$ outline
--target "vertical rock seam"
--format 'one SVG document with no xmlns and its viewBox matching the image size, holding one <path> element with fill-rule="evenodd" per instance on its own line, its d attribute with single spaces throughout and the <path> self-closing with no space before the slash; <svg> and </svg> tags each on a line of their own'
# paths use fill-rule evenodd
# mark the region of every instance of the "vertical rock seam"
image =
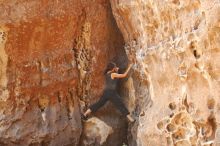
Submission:
<svg viewBox="0 0 220 146">
<path fill-rule="evenodd" d="M 0 101 L 3 102 L 2 104 L 4 104 L 5 101 L 9 98 L 9 91 L 7 89 L 7 85 L 8 81 L 6 71 L 7 73 L 7 69 L 8 57 L 5 50 L 5 46 L 7 39 L 8 31 L 7 27 L 3 26 L 0 26 Z"/>
<path fill-rule="evenodd" d="M 86 106 L 88 103 L 88 97 L 90 92 L 89 92 L 91 88 L 90 86 L 91 82 L 91 77 L 92 65 L 92 55 L 91 38 L 91 24 L 85 20 L 85 21 L 82 27 L 80 36 L 75 40 L 76 45 L 73 49 L 76 60 L 76 64 L 78 69 L 79 75 L 79 82 L 77 92 L 79 98 Z"/>
</svg>

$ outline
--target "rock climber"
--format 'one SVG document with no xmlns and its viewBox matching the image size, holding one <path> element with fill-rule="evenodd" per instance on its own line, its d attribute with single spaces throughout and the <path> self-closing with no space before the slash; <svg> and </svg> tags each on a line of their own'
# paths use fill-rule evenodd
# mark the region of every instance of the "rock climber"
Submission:
<svg viewBox="0 0 220 146">
<path fill-rule="evenodd" d="M 110 62 L 107 67 L 105 71 L 105 75 L 106 79 L 105 88 L 103 94 L 99 100 L 100 101 L 98 101 L 90 106 L 89 107 L 86 111 L 86 112 L 82 114 L 82 119 L 85 120 L 87 119 L 89 114 L 96 111 L 103 106 L 104 106 L 107 101 L 111 101 L 115 106 L 123 115 L 123 116 L 127 117 L 128 120 L 133 123 L 135 121 L 131 116 L 129 113 L 128 109 L 125 106 L 121 98 L 117 92 L 117 87 L 118 79 L 127 77 L 128 73 L 132 66 L 132 64 L 131 63 L 123 74 L 119 74 L 118 72 L 119 68 L 114 62 Z"/>
</svg>

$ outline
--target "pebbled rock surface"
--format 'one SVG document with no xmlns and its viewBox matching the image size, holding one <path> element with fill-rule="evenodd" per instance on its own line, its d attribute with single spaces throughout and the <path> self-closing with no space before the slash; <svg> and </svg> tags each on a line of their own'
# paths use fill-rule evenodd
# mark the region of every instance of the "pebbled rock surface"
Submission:
<svg viewBox="0 0 220 146">
<path fill-rule="evenodd" d="M 220 1 L 216 0 L 168 0 L 164 1 L 158 0 L 111 0 L 114 16 L 126 42 L 125 48 L 130 60 L 135 62 L 134 70 L 131 78 L 126 90 L 135 102 L 134 112 L 137 116 L 138 120 L 136 124 L 131 129 L 131 133 L 129 141 L 131 146 L 185 146 L 220 145 L 219 125 L 220 119 L 219 115 L 220 79 Z"/>
</svg>

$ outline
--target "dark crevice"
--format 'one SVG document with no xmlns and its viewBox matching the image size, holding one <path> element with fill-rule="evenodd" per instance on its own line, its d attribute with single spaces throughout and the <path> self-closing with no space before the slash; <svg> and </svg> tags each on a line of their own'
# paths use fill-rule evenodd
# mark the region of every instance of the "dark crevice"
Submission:
<svg viewBox="0 0 220 146">
<path fill-rule="evenodd" d="M 92 117 L 96 117 L 103 121 L 108 125 L 112 127 L 114 131 L 111 135 L 109 135 L 106 141 L 103 145 L 104 146 L 121 146 L 124 144 L 128 145 L 127 134 L 128 136 L 128 125 L 126 117 L 123 117 L 120 112 L 116 109 L 115 108 L 113 104 L 109 102 L 97 112 L 92 114 Z M 108 0 L 107 10 L 108 8 L 108 13 L 107 17 L 109 18 L 110 31 L 109 29 L 110 36 L 108 37 L 113 38 L 113 40 L 108 42 L 108 48 L 102 50 L 107 52 L 106 53 L 107 63 L 111 61 L 115 62 L 120 68 L 119 72 L 122 73 L 125 71 L 128 65 L 128 60 L 124 47 L 124 40 L 122 35 L 117 25 L 112 13 L 110 2 Z M 122 98 L 126 98 L 123 93 L 123 86 L 127 79 L 123 79 L 119 84 L 119 86 L 118 91 Z M 81 100 L 85 100 L 86 104 L 90 105 L 90 98 L 89 100 L 82 98 L 78 95 Z M 85 145 L 82 142 L 84 137 L 82 134 L 81 136 L 79 145 L 81 146 Z M 77 53 L 78 53 L 76 48 L 74 46 L 75 57 L 78 58 Z M 94 138 L 93 145 L 98 146 L 99 145 L 95 139 Z M 117 35 L 118 40 L 117 41 L 114 37 Z M 89 60 L 89 58 L 86 59 Z M 78 63 L 77 60 L 76 63 Z M 103 71 L 104 73 L 104 68 Z M 98 99 L 100 98 L 99 96 Z"/>
<path fill-rule="evenodd" d="M 193 50 L 194 57 L 197 59 L 201 58 L 200 57 L 200 54 L 198 54 L 197 50 Z"/>
<path fill-rule="evenodd" d="M 60 92 L 58 92 L 57 95 L 58 102 L 61 103 L 61 99 Z"/>
<path fill-rule="evenodd" d="M 106 106 L 113 109 L 113 114 L 111 115 L 114 120 L 114 118 L 118 119 L 119 122 L 120 120 L 120 125 L 119 123 L 116 125 L 120 127 L 114 127 L 116 128 L 113 134 L 109 136 L 107 140 L 103 145 L 106 146 L 111 146 L 113 145 L 118 146 L 122 146 L 123 144 L 128 145 L 128 138 L 127 140 L 128 132 L 128 123 L 126 117 L 123 117 L 120 112 L 116 109 L 112 103 Z M 120 30 L 119 29 L 116 22 L 114 17 L 112 13 L 112 10 L 110 2 L 109 2 L 108 6 L 110 11 L 109 15 L 111 22 L 114 27 L 116 31 L 118 36 L 120 36 L 121 40 L 121 44 L 119 47 L 111 48 L 116 50 L 108 50 L 108 52 L 115 52 L 115 54 L 114 56 L 110 56 L 109 61 L 109 62 L 112 61 L 116 63 L 119 68 L 120 68 L 119 73 L 123 73 L 126 69 L 128 65 L 128 60 L 124 47 L 124 40 Z M 120 80 L 118 88 L 118 92 L 122 99 L 125 100 L 125 98 L 127 98 L 123 91 L 124 83 L 129 79 L 127 78 L 124 79 Z M 107 124 L 111 125 L 111 122 L 104 119 L 103 119 Z M 108 112 L 104 111 L 107 117 Z M 115 139 L 117 140 L 119 141 L 115 141 Z"/>
</svg>

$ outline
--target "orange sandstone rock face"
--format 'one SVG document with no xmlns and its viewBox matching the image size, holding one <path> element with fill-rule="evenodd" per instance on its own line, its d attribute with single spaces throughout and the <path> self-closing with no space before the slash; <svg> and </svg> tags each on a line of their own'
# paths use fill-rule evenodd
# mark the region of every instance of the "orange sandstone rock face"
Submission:
<svg viewBox="0 0 220 146">
<path fill-rule="evenodd" d="M 129 141 L 131 145 L 146 146 L 156 146 L 175 145 L 188 146 L 220 144 L 219 129 L 220 116 L 219 118 L 220 74 L 220 2 L 217 0 L 192 0 L 169 0 L 165 1 L 155 0 L 154 1 L 148 0 L 143 1 L 133 0 L 134 1 L 126 0 L 119 1 L 115 0 L 110 0 L 115 18 L 127 44 L 126 49 L 127 53 L 136 63 L 132 77 L 134 86 L 127 88 L 128 93 L 130 90 L 136 101 L 136 106 L 135 111 L 139 114 L 138 123 L 132 127 L 132 134 L 133 140 Z"/>
<path fill-rule="evenodd" d="M 80 0 L 67 0 L 63 1 L 59 0 L 21 0 L 8 0 L 6 1 L 0 1 L 0 108 L 0 145 L 49 145 L 53 146 L 68 145 L 78 145 L 82 129 L 80 117 L 80 109 L 79 100 L 84 101 L 88 105 L 98 99 L 102 92 L 104 80 L 103 79 L 103 72 L 107 62 L 113 58 L 116 54 L 123 55 L 123 39 L 115 23 L 112 15 L 109 1 L 105 0 L 97 0 L 96 2 Z M 114 128 L 121 127 L 116 123 Z M 112 139 L 117 139 L 117 133 Z M 115 118 L 120 118 L 119 113 Z M 102 111 L 100 116 L 105 115 Z"/>
</svg>

